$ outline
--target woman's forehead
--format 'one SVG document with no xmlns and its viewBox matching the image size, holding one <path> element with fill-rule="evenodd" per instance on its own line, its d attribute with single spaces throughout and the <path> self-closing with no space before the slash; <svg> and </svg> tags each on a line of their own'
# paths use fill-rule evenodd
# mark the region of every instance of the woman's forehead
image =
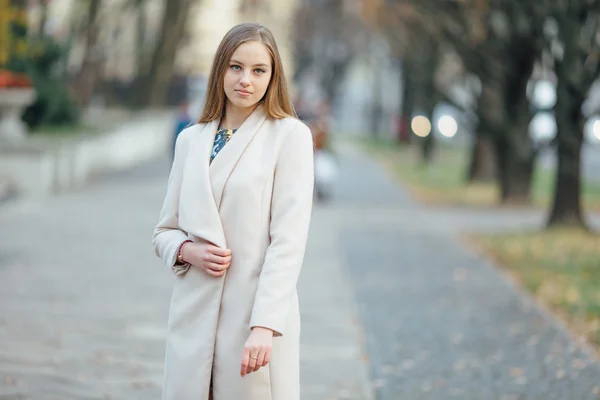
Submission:
<svg viewBox="0 0 600 400">
<path fill-rule="evenodd" d="M 234 51 L 231 58 L 231 61 L 236 61 L 243 64 L 248 65 L 254 65 L 263 64 L 270 65 L 271 59 L 269 52 L 266 46 L 260 42 L 254 41 L 243 43 Z"/>
</svg>

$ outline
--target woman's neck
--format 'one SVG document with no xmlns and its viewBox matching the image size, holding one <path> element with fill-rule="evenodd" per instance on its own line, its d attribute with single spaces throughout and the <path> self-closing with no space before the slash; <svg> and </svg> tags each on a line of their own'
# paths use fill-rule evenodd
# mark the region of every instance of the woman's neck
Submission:
<svg viewBox="0 0 600 400">
<path fill-rule="evenodd" d="M 256 109 L 257 105 L 250 107 L 243 108 L 237 107 L 229 102 L 225 106 L 225 112 L 221 120 L 221 127 L 229 129 L 238 129 L 248 117 Z"/>
</svg>

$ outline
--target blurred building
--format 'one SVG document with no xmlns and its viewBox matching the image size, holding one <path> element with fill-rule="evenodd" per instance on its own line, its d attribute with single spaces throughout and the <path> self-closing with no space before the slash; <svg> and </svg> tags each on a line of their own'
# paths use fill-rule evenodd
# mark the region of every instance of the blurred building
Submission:
<svg viewBox="0 0 600 400">
<path fill-rule="evenodd" d="M 217 47 L 224 34 L 234 25 L 241 22 L 259 22 L 271 29 L 276 37 L 288 78 L 293 75 L 293 62 L 290 36 L 291 22 L 298 0 L 199 0 L 192 8 L 188 23 L 188 33 L 180 45 L 176 61 L 176 73 L 182 75 L 207 76 Z M 102 4 L 101 19 L 102 23 L 100 51 L 104 60 L 106 78 L 128 81 L 134 78 L 137 70 L 138 30 L 138 9 L 130 5 L 136 2 L 129 0 L 104 0 Z M 65 41 L 72 37 L 77 38 L 76 32 L 85 20 L 87 2 L 80 0 L 50 0 L 48 4 L 45 28 L 45 32 Z M 156 37 L 160 32 L 161 19 L 164 0 L 145 0 L 142 7 L 145 32 L 143 45 L 151 49 Z M 72 42 L 72 49 L 69 64 L 70 68 L 77 69 L 83 56 L 83 42 L 77 39 Z M 32 2 L 30 20 L 34 26 L 38 26 L 41 15 L 38 2 Z"/>
</svg>

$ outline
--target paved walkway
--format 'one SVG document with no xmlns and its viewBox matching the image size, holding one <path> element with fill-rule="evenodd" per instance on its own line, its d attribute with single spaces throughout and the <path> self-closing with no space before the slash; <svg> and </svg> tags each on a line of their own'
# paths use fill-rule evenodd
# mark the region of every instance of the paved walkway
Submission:
<svg viewBox="0 0 600 400">
<path fill-rule="evenodd" d="M 536 307 L 530 299 L 512 286 L 498 270 L 468 252 L 458 244 L 454 233 L 465 229 L 479 231 L 539 226 L 543 223 L 543 214 L 523 211 L 505 211 L 501 213 L 461 210 L 429 210 L 415 205 L 381 168 L 359 151 L 345 148 L 342 152 L 342 174 L 337 192 L 338 218 L 342 223 L 339 233 L 344 262 L 352 281 L 360 311 L 370 363 L 370 371 L 377 399 L 494 399 L 579 400 L 600 398 L 600 363 L 588 352 L 577 348 L 557 322 Z"/>
</svg>

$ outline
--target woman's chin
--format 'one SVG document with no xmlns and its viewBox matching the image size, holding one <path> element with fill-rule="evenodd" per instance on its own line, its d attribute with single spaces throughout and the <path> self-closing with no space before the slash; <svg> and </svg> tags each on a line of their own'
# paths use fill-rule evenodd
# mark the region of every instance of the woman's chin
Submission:
<svg viewBox="0 0 600 400">
<path fill-rule="evenodd" d="M 237 98 L 231 99 L 230 97 L 230 103 L 234 106 L 238 108 L 247 108 L 255 106 L 258 102 L 253 99 L 245 98 Z"/>
</svg>

